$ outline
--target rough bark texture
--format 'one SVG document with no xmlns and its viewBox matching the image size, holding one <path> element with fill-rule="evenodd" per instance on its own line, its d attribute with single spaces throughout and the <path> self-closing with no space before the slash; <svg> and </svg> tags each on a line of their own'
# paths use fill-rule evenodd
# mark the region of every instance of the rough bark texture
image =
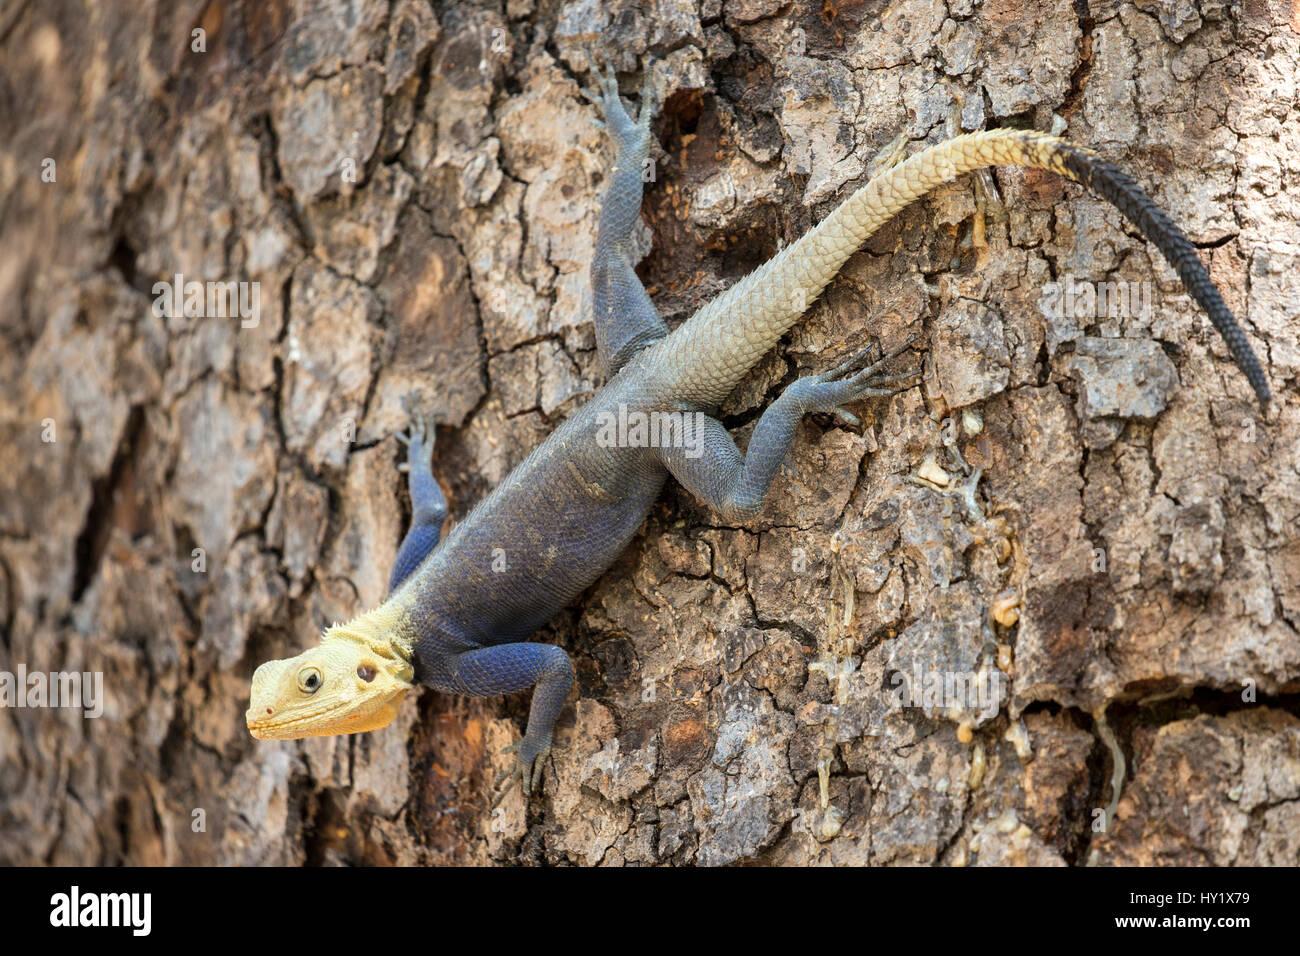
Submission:
<svg viewBox="0 0 1300 956">
<path fill-rule="evenodd" d="M 671 0 L 18 2 L 0 10 L 0 329 L 0 605 L 2 669 L 103 671 L 107 707 L 98 720 L 72 710 L 0 709 L 0 861 L 68 863 L 1296 863 L 1300 852 L 1300 132 L 1300 6 L 1286 0 L 864 0 Z M 862 429 L 810 418 L 760 520 L 729 528 L 672 486 L 625 557 L 539 638 L 568 648 L 580 672 L 538 800 L 489 811 L 490 785 L 526 715 L 527 694 L 502 701 L 413 694 L 396 725 L 363 737 L 258 744 L 242 726 L 252 668 L 315 642 L 323 626 L 378 603 L 409 509 L 398 468 L 402 395 L 419 388 L 440 420 L 435 470 L 460 516 L 599 385 L 586 283 L 607 144 L 578 88 L 597 32 L 628 83 L 646 50 L 661 58 L 657 178 L 647 192 L 644 279 L 674 323 L 827 213 L 899 132 L 934 142 L 963 126 L 1068 124 L 1067 134 L 1129 169 L 1191 234 L 1271 372 L 1278 413 L 1264 424 L 1221 344 L 1155 254 L 1103 203 L 1048 175 L 1014 170 L 959 182 L 910 209 L 855 257 L 802 326 L 753 372 L 724 409 L 742 441 L 759 408 L 797 374 L 821 369 L 869 335 L 923 328 L 930 355 L 926 388 L 862 407 Z M 260 320 L 155 315 L 153 284 L 184 279 L 259 282 Z M 1131 317 L 1044 313 L 1045 289 L 1073 281 L 1143 283 L 1151 305 Z M 896 674 L 1005 674 L 991 707 L 902 705 Z M 951 445 L 983 473 L 970 509 Z"/>
</svg>

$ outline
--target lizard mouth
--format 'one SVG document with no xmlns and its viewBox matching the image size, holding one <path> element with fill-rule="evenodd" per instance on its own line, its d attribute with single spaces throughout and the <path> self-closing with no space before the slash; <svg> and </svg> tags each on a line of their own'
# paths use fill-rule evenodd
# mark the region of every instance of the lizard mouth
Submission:
<svg viewBox="0 0 1300 956">
<path fill-rule="evenodd" d="M 256 718 L 246 713 L 246 725 L 252 736 L 257 739 L 269 740 L 278 739 L 292 739 L 299 736 L 311 736 L 312 734 L 297 735 L 292 731 L 302 725 L 313 725 L 319 721 L 338 712 L 340 708 L 335 706 L 291 714 Z M 343 720 L 359 720 L 361 715 L 355 715 L 350 718 L 344 717 Z"/>
</svg>

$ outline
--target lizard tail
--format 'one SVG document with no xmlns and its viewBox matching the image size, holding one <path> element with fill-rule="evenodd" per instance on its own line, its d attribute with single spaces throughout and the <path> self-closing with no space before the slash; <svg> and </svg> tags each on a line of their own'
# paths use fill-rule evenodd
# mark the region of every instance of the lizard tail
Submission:
<svg viewBox="0 0 1300 956">
<path fill-rule="evenodd" d="M 705 405 L 719 404 L 746 373 L 800 317 L 863 242 L 911 202 L 965 173 L 988 166 L 1015 165 L 1047 169 L 1088 187 L 1120 210 L 1163 254 L 1224 339 L 1264 409 L 1271 399 L 1267 379 L 1246 337 L 1222 299 L 1189 239 L 1130 177 L 1092 151 L 1047 134 L 1024 130 L 1001 129 L 965 134 L 923 150 L 898 165 L 873 177 L 815 228 L 704 307 L 654 347 L 677 396 Z"/>
</svg>

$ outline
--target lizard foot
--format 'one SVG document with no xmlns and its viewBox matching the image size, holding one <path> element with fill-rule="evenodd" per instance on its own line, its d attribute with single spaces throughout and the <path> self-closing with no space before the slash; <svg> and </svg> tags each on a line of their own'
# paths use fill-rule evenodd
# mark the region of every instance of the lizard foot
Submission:
<svg viewBox="0 0 1300 956">
<path fill-rule="evenodd" d="M 550 742 L 540 745 L 530 742 L 526 736 L 518 742 L 503 749 L 502 754 L 515 754 L 514 764 L 499 773 L 493 785 L 493 789 L 501 788 L 492 802 L 491 809 L 495 809 L 501 803 L 505 796 L 517 786 L 521 786 L 526 802 L 531 793 L 540 791 L 541 778 L 544 758 L 550 753 Z"/>
<path fill-rule="evenodd" d="M 643 148 L 648 141 L 650 120 L 657 106 L 653 82 L 653 61 L 646 61 L 637 117 L 633 119 L 627 111 L 619 95 L 617 80 L 611 63 L 606 59 L 603 71 L 596 65 L 599 61 L 594 50 L 589 47 L 585 49 L 596 89 L 582 88 L 581 93 L 600 109 L 606 126 L 620 151 L 628 150 L 635 151 Z"/>
<path fill-rule="evenodd" d="M 913 335 L 900 346 L 876 359 L 874 347 L 863 350 L 829 371 L 799 380 L 796 384 L 809 411 L 832 412 L 849 416 L 846 421 L 855 422 L 856 418 L 842 411 L 841 406 L 869 397 L 897 394 L 910 386 L 894 389 L 880 387 L 914 377 L 922 373 L 919 368 L 908 372 L 886 375 L 882 370 L 885 365 L 910 348 L 918 338 Z"/>
<path fill-rule="evenodd" d="M 408 472 L 413 463 L 421 463 L 431 468 L 435 432 L 427 417 L 420 409 L 413 395 L 409 394 L 402 399 L 402 406 L 409 416 L 410 422 L 406 431 L 396 433 L 394 437 L 400 442 L 408 447 L 408 460 L 399 466 L 399 471 Z"/>
</svg>

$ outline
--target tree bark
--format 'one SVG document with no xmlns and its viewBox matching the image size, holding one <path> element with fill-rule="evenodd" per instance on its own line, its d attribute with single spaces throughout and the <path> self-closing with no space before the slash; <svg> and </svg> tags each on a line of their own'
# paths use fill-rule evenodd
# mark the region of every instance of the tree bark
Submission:
<svg viewBox="0 0 1300 956">
<path fill-rule="evenodd" d="M 0 707 L 0 861 L 11 863 L 1136 864 L 1296 864 L 1300 852 L 1300 424 L 1294 377 L 1300 361 L 1300 12 L 1285 0 L 954 0 L 658 0 L 53 2 L 0 11 L 0 238 L 0 448 L 0 671 L 103 673 L 103 716 L 74 708 Z M 782 346 L 761 362 L 723 408 L 740 441 L 782 387 L 878 337 L 891 344 L 918 330 L 928 353 L 924 387 L 856 407 L 863 425 L 808 418 L 759 519 L 729 527 L 672 484 L 625 556 L 537 638 L 566 647 L 579 672 L 538 797 L 489 809 L 502 748 L 520 736 L 529 701 L 412 694 L 395 725 L 366 736 L 254 742 L 242 723 L 253 668 L 313 644 L 324 627 L 378 604 L 410 510 L 401 473 L 402 397 L 416 391 L 438 420 L 435 469 L 458 519 L 599 386 L 587 277 L 609 144 L 580 92 L 590 41 L 612 58 L 630 99 L 650 55 L 663 98 L 638 271 L 672 326 L 818 221 L 867 176 L 878 151 L 992 126 L 1056 127 L 1130 171 L 1190 235 L 1270 371 L 1277 411 L 1265 422 L 1222 344 L 1158 255 L 1107 204 L 1048 174 L 1011 168 L 960 180 L 907 210 L 865 246 Z M 244 318 L 158 308 L 160 283 L 246 283 Z"/>
</svg>

